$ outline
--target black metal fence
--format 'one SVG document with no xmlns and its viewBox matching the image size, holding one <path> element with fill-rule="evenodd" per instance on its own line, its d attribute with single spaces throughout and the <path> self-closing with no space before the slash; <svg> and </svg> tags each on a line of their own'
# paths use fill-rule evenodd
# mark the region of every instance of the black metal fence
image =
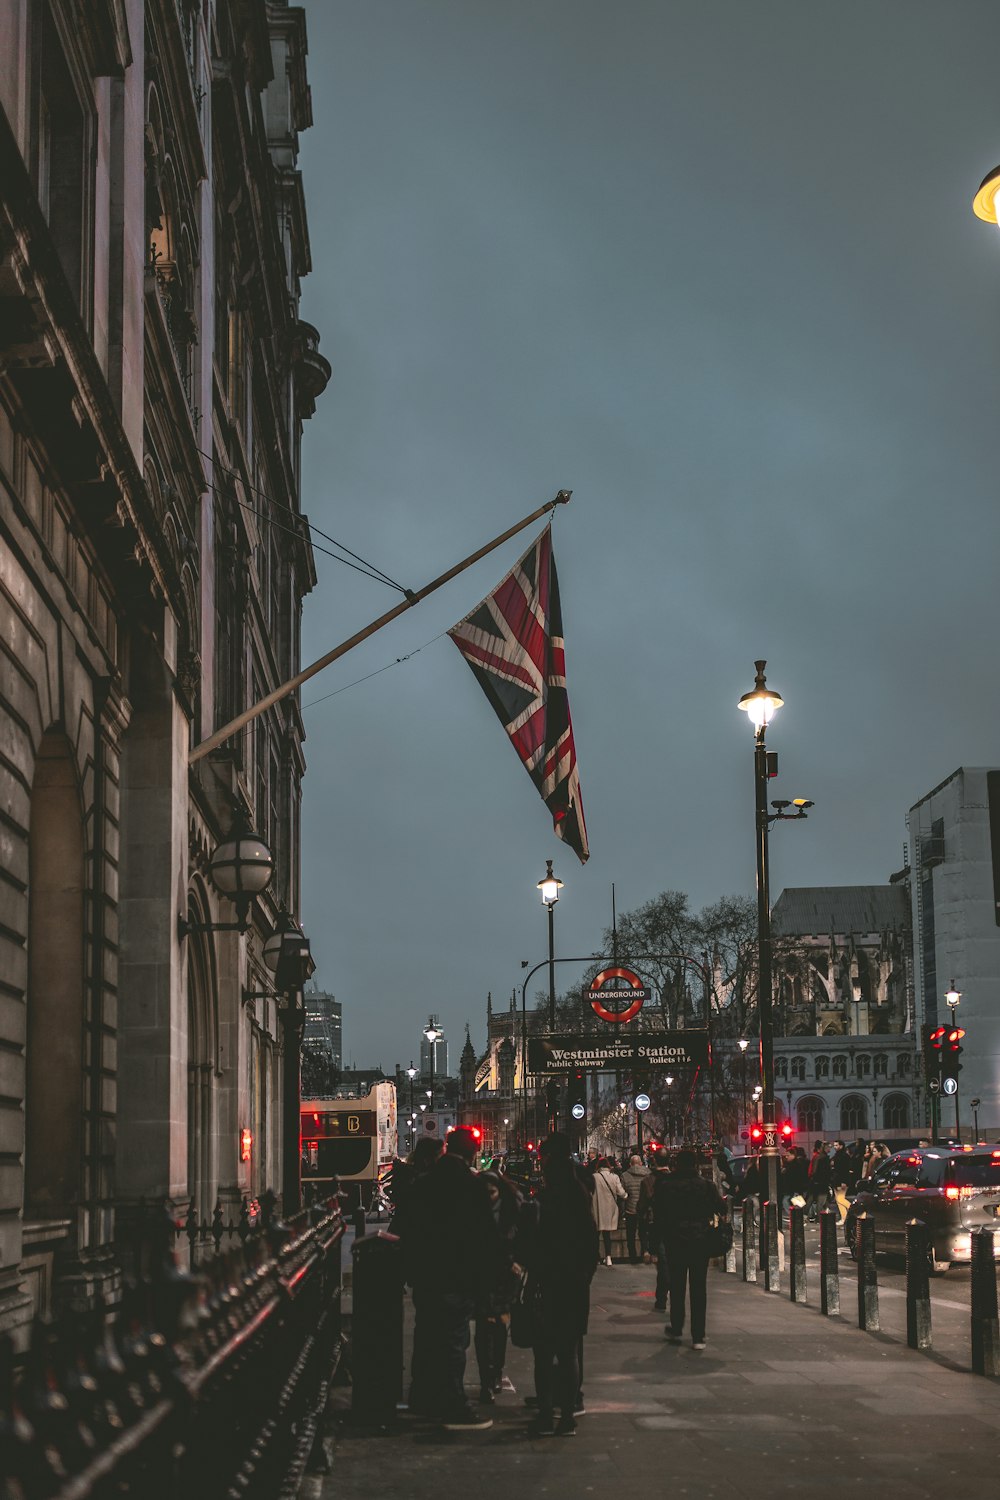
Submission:
<svg viewBox="0 0 1000 1500">
<path fill-rule="evenodd" d="M 9 1340 L 0 1345 L 0 1475 L 15 1500 L 121 1500 L 274 1500 L 294 1493 L 317 1439 L 341 1336 L 340 1316 L 342 1215 L 335 1199 L 290 1226 L 261 1218 L 240 1247 L 217 1256 L 193 1274 L 177 1270 L 172 1251 L 174 1225 L 162 1209 L 133 1240 L 134 1265 L 120 1306 L 112 1318 L 104 1306 L 35 1325 L 25 1369 L 18 1371 Z"/>
</svg>

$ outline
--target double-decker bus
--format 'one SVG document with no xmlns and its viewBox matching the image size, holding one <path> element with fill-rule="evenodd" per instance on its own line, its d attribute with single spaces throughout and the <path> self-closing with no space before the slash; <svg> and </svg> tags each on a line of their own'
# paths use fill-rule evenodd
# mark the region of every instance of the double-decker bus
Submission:
<svg viewBox="0 0 1000 1500">
<path fill-rule="evenodd" d="M 304 1187 L 311 1184 L 314 1197 L 321 1198 L 336 1178 L 342 1183 L 358 1182 L 362 1204 L 369 1205 L 376 1181 L 390 1168 L 397 1151 L 396 1091 L 393 1083 L 384 1081 L 375 1084 L 366 1095 L 353 1098 L 302 1099 L 300 1118 L 300 1146 Z"/>
</svg>

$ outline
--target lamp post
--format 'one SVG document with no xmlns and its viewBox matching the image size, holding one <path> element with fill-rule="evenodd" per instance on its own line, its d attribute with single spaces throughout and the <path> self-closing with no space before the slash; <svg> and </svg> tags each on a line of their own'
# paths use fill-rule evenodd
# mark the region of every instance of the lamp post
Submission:
<svg viewBox="0 0 1000 1500">
<path fill-rule="evenodd" d="M 285 1217 L 298 1212 L 301 1205 L 300 1088 L 301 1046 L 305 1015 L 301 989 L 315 969 L 308 940 L 292 915 L 282 911 L 274 931 L 263 945 L 262 960 L 273 975 L 276 990 L 285 994 L 285 1005 L 279 1008 L 283 1034 L 282 1210 Z"/>
<path fill-rule="evenodd" d="M 754 688 L 739 699 L 739 708 L 747 713 L 754 730 L 754 772 L 756 839 L 758 933 L 758 1004 L 763 1096 L 763 1145 L 761 1153 L 767 1164 L 768 1201 L 778 1203 L 778 1156 L 774 1080 L 772 966 L 768 844 L 769 822 L 767 803 L 768 760 L 765 741 L 767 726 L 784 702 L 777 693 L 767 688 L 764 671 L 767 662 L 755 661 L 756 677 Z"/>
<path fill-rule="evenodd" d="M 668 1142 L 671 1148 L 674 1146 L 674 1122 L 673 1099 L 671 1091 L 674 1080 L 673 1075 L 667 1074 L 664 1080 L 667 1090 L 667 1110 Z"/>
<path fill-rule="evenodd" d="M 978 1144 L 979 1140 L 978 1119 L 978 1110 L 981 1104 L 981 1098 L 975 1097 L 970 1100 L 970 1105 L 973 1115 L 973 1144 Z"/>
<path fill-rule="evenodd" d="M 505 1150 L 509 1155 L 510 1149 L 510 1121 L 509 1117 L 504 1117 L 503 1122 L 505 1129 Z"/>
<path fill-rule="evenodd" d="M 749 1128 L 747 1098 L 747 1083 L 746 1056 L 749 1040 L 741 1037 L 738 1042 L 741 1056 L 742 1116 L 742 1130 L 746 1132 L 745 1149 L 745 1155 L 749 1154 Z"/>
<path fill-rule="evenodd" d="M 424 1031 L 424 1035 L 429 1044 L 429 1079 L 430 1087 L 428 1095 L 432 1112 L 433 1112 L 434 1079 L 435 1065 L 435 1047 L 442 1034 L 440 1030 L 435 1024 L 433 1017 L 429 1017 L 427 1025 Z"/>
<path fill-rule="evenodd" d="M 559 893 L 564 883 L 554 875 L 551 858 L 546 860 L 546 875 L 537 884 L 543 904 L 547 910 L 548 928 L 549 1002 L 549 1029 L 554 1032 L 556 1024 L 555 987 L 554 974 L 554 907 L 559 898 Z"/>
<path fill-rule="evenodd" d="M 950 1020 L 950 1028 L 954 1031 L 957 1026 L 956 1015 L 963 994 L 956 989 L 954 979 L 952 979 L 950 987 L 944 997 L 949 1008 Z M 956 1058 L 955 1063 L 956 1070 L 954 1075 L 955 1089 L 954 1095 L 955 1113 L 955 1131 L 957 1140 L 961 1145 L 960 1103 L 957 1071 L 958 1065 Z"/>
<path fill-rule="evenodd" d="M 237 922 L 204 923 L 179 915 L 178 920 L 178 937 L 183 940 L 192 932 L 233 931 L 244 933 L 248 930 L 250 909 L 256 896 L 263 893 L 270 884 L 274 871 L 274 858 L 269 848 L 251 827 L 245 809 L 238 806 L 228 836 L 216 847 L 210 858 L 209 869 L 214 887 L 236 905 Z"/>
<path fill-rule="evenodd" d="M 411 1151 L 414 1145 L 413 1136 L 414 1094 L 414 1080 L 418 1071 L 412 1060 L 406 1070 L 406 1074 L 409 1080 L 409 1101 L 411 1145 Z"/>
</svg>

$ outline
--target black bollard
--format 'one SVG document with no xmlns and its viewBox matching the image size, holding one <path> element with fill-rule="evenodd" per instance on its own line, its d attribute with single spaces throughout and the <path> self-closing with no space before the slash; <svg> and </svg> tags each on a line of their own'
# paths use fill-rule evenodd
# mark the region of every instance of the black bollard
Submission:
<svg viewBox="0 0 1000 1500">
<path fill-rule="evenodd" d="M 790 1269 L 790 1298 L 794 1303 L 807 1303 L 805 1232 L 805 1209 L 801 1206 L 791 1205 L 789 1219 Z"/>
<path fill-rule="evenodd" d="M 874 1220 L 868 1212 L 861 1212 L 855 1221 L 857 1234 L 858 1308 L 858 1327 L 864 1331 L 880 1331 L 877 1274 L 875 1255 Z"/>
<path fill-rule="evenodd" d="M 743 1210 L 742 1256 L 742 1278 L 744 1282 L 756 1283 L 758 1266 L 756 1237 L 757 1231 L 757 1199 L 748 1196 L 744 1201 Z"/>
<path fill-rule="evenodd" d="M 766 1291 L 777 1293 L 780 1289 L 778 1238 L 778 1219 L 779 1203 L 767 1201 L 763 1206 L 762 1215 L 763 1227 L 762 1240 L 765 1246 L 764 1273 Z"/>
<path fill-rule="evenodd" d="M 379 1231 L 355 1241 L 353 1247 L 353 1301 L 351 1355 L 352 1394 L 351 1420 L 358 1425 L 385 1427 L 392 1422 L 403 1392 L 403 1285 L 399 1239 L 395 1236 Z"/>
<path fill-rule="evenodd" d="M 932 1347 L 931 1303 L 930 1298 L 930 1237 L 927 1225 L 915 1217 L 906 1222 L 906 1291 L 907 1343 L 910 1348 L 925 1349 Z"/>
<path fill-rule="evenodd" d="M 355 1236 L 356 1240 L 366 1235 L 366 1212 L 363 1206 L 359 1206 L 353 1210 L 352 1218 Z"/>
<path fill-rule="evenodd" d="M 972 1230 L 971 1305 L 972 1369 L 974 1373 L 991 1376 L 1000 1375 L 1000 1331 L 998 1327 L 998 1307 L 996 1273 L 994 1254 L 994 1230 L 985 1227 Z"/>
<path fill-rule="evenodd" d="M 839 1210 L 834 1207 L 822 1209 L 819 1217 L 820 1227 L 821 1280 L 820 1299 L 821 1314 L 828 1316 L 839 1315 L 840 1309 L 839 1268 L 837 1234 L 839 1223 Z"/>
</svg>

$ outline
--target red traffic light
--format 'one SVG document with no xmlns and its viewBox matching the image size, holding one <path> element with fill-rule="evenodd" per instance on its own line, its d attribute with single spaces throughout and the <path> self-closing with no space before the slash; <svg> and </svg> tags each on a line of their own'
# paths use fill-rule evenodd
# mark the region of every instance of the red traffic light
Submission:
<svg viewBox="0 0 1000 1500">
<path fill-rule="evenodd" d="M 955 1047 L 966 1034 L 964 1028 L 956 1028 L 949 1031 L 947 1039 L 949 1046 Z"/>
<path fill-rule="evenodd" d="M 534 1151 L 534 1143 L 530 1141 L 526 1144 L 526 1149 L 529 1153 Z"/>
<path fill-rule="evenodd" d="M 482 1136 L 480 1129 L 476 1127 L 472 1127 L 472 1133 L 474 1137 L 477 1141 L 481 1140 Z"/>
<path fill-rule="evenodd" d="M 936 1049 L 941 1049 L 943 1045 L 943 1041 L 948 1029 L 946 1026 L 940 1026 L 929 1033 L 928 1038 L 929 1043 Z"/>
<path fill-rule="evenodd" d="M 759 1143 L 763 1140 L 764 1134 L 763 1128 L 759 1123 L 751 1126 L 749 1134 L 751 1141 Z"/>
<path fill-rule="evenodd" d="M 791 1121 L 786 1121 L 781 1124 L 780 1132 L 783 1139 L 788 1140 L 794 1135 L 794 1127 Z"/>
</svg>

